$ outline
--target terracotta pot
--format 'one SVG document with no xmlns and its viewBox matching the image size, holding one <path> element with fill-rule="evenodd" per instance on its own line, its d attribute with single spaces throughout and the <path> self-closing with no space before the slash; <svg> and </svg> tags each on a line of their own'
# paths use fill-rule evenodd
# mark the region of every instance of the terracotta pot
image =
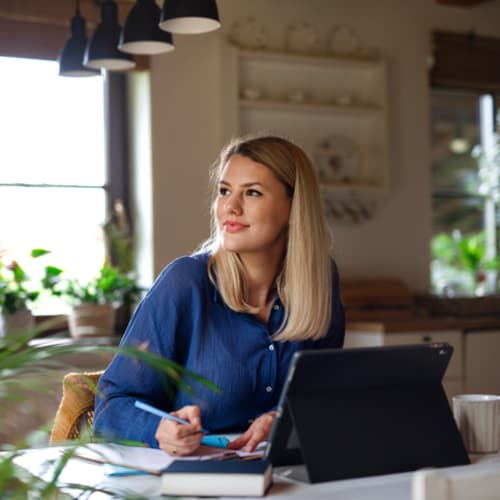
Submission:
<svg viewBox="0 0 500 500">
<path fill-rule="evenodd" d="M 112 305 L 106 304 L 81 304 L 73 307 L 68 317 L 68 322 L 70 334 L 73 338 L 92 337 L 106 337 L 114 335 L 116 316 L 116 310 Z"/>
<path fill-rule="evenodd" d="M 0 338 L 5 336 L 24 332 L 33 329 L 35 325 L 34 317 L 29 309 L 22 309 L 12 313 L 6 312 L 0 313 Z"/>
</svg>

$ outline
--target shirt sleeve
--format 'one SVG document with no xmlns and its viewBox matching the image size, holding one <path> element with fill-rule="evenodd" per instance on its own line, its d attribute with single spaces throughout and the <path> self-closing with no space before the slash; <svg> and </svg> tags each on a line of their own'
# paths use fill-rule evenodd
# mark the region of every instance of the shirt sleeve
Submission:
<svg viewBox="0 0 500 500">
<path fill-rule="evenodd" d="M 118 353 L 113 359 L 99 380 L 95 402 L 94 433 L 98 436 L 113 440 L 122 439 L 142 442 L 152 447 L 159 447 L 154 435 L 161 419 L 134 407 L 135 400 L 140 400 L 166 411 L 171 411 L 175 393 L 175 387 L 163 373 L 156 370 L 146 363 L 131 356 Z M 182 278 L 178 272 L 169 272 L 167 267 L 135 311 L 124 334 L 120 346 L 142 350 L 173 360 L 178 360 L 182 346 L 176 337 L 181 313 L 177 305 L 176 296 L 171 291 L 176 289 L 177 281 Z"/>
</svg>

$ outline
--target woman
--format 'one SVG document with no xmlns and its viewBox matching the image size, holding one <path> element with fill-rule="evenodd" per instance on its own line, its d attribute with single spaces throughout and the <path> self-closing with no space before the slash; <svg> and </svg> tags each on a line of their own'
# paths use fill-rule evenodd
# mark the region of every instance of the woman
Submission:
<svg viewBox="0 0 500 500">
<path fill-rule="evenodd" d="M 236 139 L 222 151 L 213 173 L 214 195 L 211 238 L 195 254 L 175 260 L 165 268 L 136 310 L 122 339 L 122 345 L 140 347 L 175 361 L 216 384 L 221 389 L 221 395 L 200 384 L 193 384 L 195 396 L 179 391 L 169 397 L 167 382 L 149 367 L 122 356 L 116 356 L 100 379 L 101 397 L 96 397 L 95 432 L 106 437 L 138 440 L 173 454 L 186 455 L 193 452 L 200 444 L 202 426 L 212 432 L 244 432 L 229 447 L 251 450 L 268 436 L 293 353 L 301 349 L 343 347 L 345 325 L 337 271 L 330 254 L 330 237 L 323 213 L 314 169 L 304 152 L 296 145 L 282 138 L 269 136 Z M 188 425 L 180 425 L 134 408 L 136 398 L 188 421 Z"/>
</svg>

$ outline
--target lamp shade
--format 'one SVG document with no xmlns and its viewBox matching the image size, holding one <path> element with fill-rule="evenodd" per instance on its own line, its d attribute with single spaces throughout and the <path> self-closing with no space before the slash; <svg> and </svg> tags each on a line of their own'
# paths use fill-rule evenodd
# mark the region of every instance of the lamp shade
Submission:
<svg viewBox="0 0 500 500">
<path fill-rule="evenodd" d="M 132 8 L 127 17 L 120 38 L 119 49 L 127 53 L 150 55 L 163 53 L 175 50 L 171 33 L 160 29 L 159 24 L 161 14 L 161 10 L 154 0 L 138 0 Z"/>
<path fill-rule="evenodd" d="M 59 75 L 64 76 L 73 76 L 77 77 L 86 76 L 94 76 L 100 74 L 100 71 L 90 68 L 85 67 L 83 64 L 85 49 L 87 44 L 86 25 L 85 19 L 81 16 L 78 7 L 75 14 L 71 21 L 71 34 L 60 53 L 58 58 L 59 66 Z"/>
<path fill-rule="evenodd" d="M 219 15 L 215 0 L 165 0 L 162 11 L 159 28 L 173 33 L 186 34 L 194 34 L 212 31 L 220 27 Z"/>
<path fill-rule="evenodd" d="M 135 67 L 135 63 L 131 55 L 123 52 L 118 49 L 118 45 L 120 37 L 121 28 L 118 22 L 118 12 L 115 0 L 105 0 L 101 6 L 101 19 L 89 43 L 85 54 L 84 65 L 91 68 L 100 68 L 112 71 L 128 70 Z"/>
</svg>

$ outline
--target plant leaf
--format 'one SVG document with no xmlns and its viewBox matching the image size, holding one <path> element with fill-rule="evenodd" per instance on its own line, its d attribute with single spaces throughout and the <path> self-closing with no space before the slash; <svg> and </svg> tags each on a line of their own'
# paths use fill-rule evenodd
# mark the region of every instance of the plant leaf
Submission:
<svg viewBox="0 0 500 500">
<path fill-rule="evenodd" d="M 35 258 L 51 253 L 50 251 L 45 249 L 40 248 L 36 248 L 31 250 L 31 257 Z"/>
</svg>

